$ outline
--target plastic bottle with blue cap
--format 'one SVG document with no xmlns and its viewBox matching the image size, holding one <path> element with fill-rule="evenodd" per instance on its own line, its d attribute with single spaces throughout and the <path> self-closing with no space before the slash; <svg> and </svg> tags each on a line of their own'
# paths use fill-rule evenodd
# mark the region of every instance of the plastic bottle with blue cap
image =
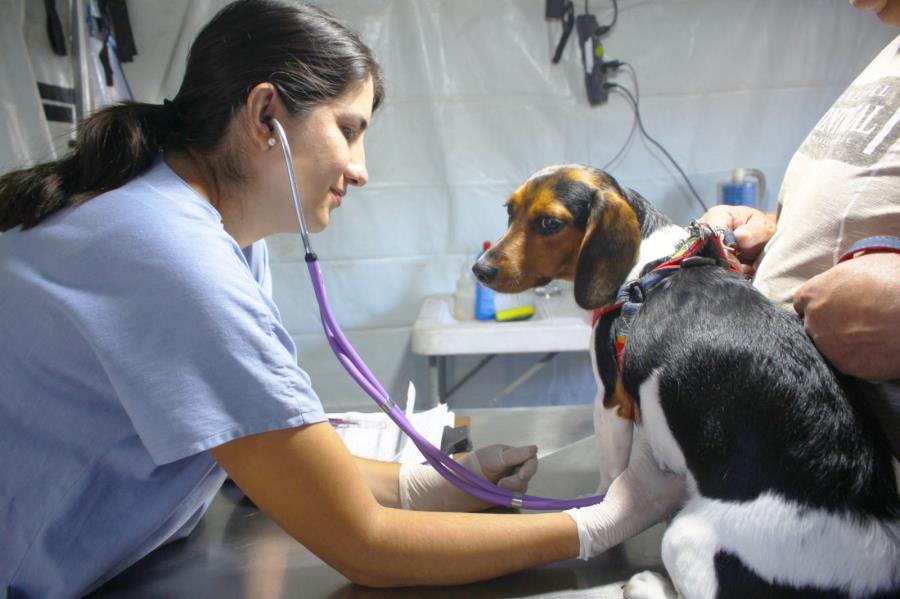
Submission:
<svg viewBox="0 0 900 599">
<path fill-rule="evenodd" d="M 720 204 L 761 208 L 766 186 L 766 181 L 763 172 L 757 169 L 747 168 L 732 169 L 731 178 L 729 182 L 719 184 L 718 189 L 719 200 Z"/>
</svg>

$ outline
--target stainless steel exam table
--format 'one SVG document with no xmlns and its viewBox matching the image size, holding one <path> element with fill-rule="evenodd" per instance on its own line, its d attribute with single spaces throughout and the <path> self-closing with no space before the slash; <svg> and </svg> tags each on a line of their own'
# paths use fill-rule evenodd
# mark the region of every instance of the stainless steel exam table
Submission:
<svg viewBox="0 0 900 599">
<path fill-rule="evenodd" d="M 661 524 L 590 561 L 568 560 L 479 583 L 451 587 L 382 589 L 370 589 L 355 585 L 288 536 L 243 496 L 232 483 L 226 483 L 196 529 L 188 538 L 159 549 L 102 587 L 93 597 L 240 598 L 300 597 L 304 598 L 397 597 L 503 597 L 580 597 L 621 598 L 621 585 L 635 572 L 647 569 L 663 572 L 659 549 L 663 528 Z M 535 443 L 540 447 L 541 463 L 530 490 L 537 494 L 558 497 L 570 497 L 594 492 L 597 482 L 590 406 L 539 407 L 467 410 L 456 414 L 471 417 L 471 437 L 477 447 L 492 443 L 522 444 Z"/>
</svg>

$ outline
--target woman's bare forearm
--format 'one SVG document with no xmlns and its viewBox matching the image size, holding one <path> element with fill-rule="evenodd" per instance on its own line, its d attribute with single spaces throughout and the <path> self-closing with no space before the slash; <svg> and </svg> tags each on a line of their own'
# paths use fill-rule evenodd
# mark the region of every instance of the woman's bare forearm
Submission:
<svg viewBox="0 0 900 599">
<path fill-rule="evenodd" d="M 564 513 L 540 514 L 444 513 L 407 511 L 382 508 L 372 523 L 372 535 L 364 550 L 376 566 L 364 572 L 344 573 L 360 584 L 376 587 L 462 584 L 496 577 L 528 568 L 576 557 L 579 552 L 579 539 L 574 521 Z"/>
</svg>

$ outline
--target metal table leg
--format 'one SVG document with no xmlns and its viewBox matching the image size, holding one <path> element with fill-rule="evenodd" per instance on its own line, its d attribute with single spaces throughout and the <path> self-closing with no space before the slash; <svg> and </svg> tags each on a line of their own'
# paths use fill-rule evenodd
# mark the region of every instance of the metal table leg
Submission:
<svg viewBox="0 0 900 599">
<path fill-rule="evenodd" d="M 496 354 L 489 354 L 484 358 L 448 390 L 445 389 L 445 392 L 443 396 L 444 401 L 447 401 L 450 395 L 451 395 L 495 357 L 498 355 Z"/>
<path fill-rule="evenodd" d="M 438 383 L 438 397 L 440 402 L 445 403 L 448 397 L 447 390 L 447 356 L 442 355 L 438 357 L 437 371 Z"/>
<path fill-rule="evenodd" d="M 447 356 L 442 355 L 428 356 L 429 402 L 432 407 L 448 401 L 449 397 L 499 354 L 488 354 L 475 366 L 448 389 L 447 370 Z M 506 387 L 497 395 L 490 400 L 489 404 L 496 404 L 504 397 L 512 392 L 532 377 L 557 356 L 559 352 L 552 352 L 546 354 L 536 363 Z"/>
<path fill-rule="evenodd" d="M 439 370 L 438 365 L 438 356 L 433 356 L 428 356 L 428 389 L 429 407 L 437 406 L 442 401 L 441 396 L 441 391 L 439 387 L 439 378 L 438 374 Z"/>
<path fill-rule="evenodd" d="M 536 363 L 506 387 L 500 393 L 490 400 L 490 405 L 496 405 L 502 398 L 511 393 L 538 372 L 558 354 L 558 352 L 552 352 L 546 354 Z"/>
</svg>

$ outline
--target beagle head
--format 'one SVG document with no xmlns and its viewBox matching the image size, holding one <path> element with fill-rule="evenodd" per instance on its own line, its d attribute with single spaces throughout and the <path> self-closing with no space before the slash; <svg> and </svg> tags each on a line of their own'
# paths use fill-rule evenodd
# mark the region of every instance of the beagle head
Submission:
<svg viewBox="0 0 900 599">
<path fill-rule="evenodd" d="M 577 165 L 550 166 L 534 174 L 511 194 L 506 203 L 509 218 L 507 230 L 491 249 L 484 253 L 473 267 L 473 272 L 483 284 L 499 292 L 515 293 L 559 279 L 574 281 L 575 301 L 584 309 L 593 309 L 612 303 L 618 289 L 636 262 L 641 241 L 641 227 L 637 213 L 626 197 L 627 192 L 608 174 L 598 169 Z"/>
</svg>

